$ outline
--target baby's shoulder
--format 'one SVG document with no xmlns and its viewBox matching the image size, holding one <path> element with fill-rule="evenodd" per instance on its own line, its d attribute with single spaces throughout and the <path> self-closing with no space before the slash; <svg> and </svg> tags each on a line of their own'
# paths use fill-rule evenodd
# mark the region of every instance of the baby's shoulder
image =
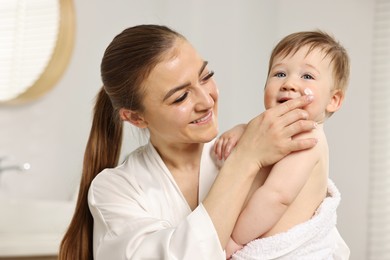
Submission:
<svg viewBox="0 0 390 260">
<path fill-rule="evenodd" d="M 323 125 L 318 125 L 317 127 L 309 131 L 305 132 L 303 132 L 294 136 L 293 139 L 301 139 L 314 138 L 318 140 L 320 142 L 326 142 L 326 136 L 323 127 Z"/>
</svg>

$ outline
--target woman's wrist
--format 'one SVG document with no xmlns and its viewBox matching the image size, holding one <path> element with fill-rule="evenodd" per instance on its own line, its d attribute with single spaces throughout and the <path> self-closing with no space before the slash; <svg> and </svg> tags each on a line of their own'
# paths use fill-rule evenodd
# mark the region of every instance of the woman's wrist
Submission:
<svg viewBox="0 0 390 260">
<path fill-rule="evenodd" d="M 241 147 L 236 147 L 231 153 L 224 163 L 224 167 L 228 167 L 230 169 L 234 169 L 236 170 L 232 172 L 238 172 L 243 178 L 242 174 L 247 174 L 249 178 L 250 177 L 255 176 L 262 167 L 258 162 L 250 158 L 245 154 L 240 152 L 243 150 L 239 148 Z"/>
</svg>

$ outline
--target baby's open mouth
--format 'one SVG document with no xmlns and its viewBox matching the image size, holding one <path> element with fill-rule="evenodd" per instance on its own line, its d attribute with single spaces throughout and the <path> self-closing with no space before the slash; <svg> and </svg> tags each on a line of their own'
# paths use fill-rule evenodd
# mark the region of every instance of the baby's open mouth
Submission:
<svg viewBox="0 0 390 260">
<path fill-rule="evenodd" d="M 292 98 L 286 97 L 282 98 L 281 98 L 276 102 L 280 103 L 283 103 L 291 99 Z"/>
</svg>

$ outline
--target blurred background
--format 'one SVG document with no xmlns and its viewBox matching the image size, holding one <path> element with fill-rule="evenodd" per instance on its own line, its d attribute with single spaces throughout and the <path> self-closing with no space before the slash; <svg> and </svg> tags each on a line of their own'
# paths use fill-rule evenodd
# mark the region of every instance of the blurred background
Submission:
<svg viewBox="0 0 390 260">
<path fill-rule="evenodd" d="M 390 35 L 390 5 L 388 1 L 356 0 L 337 1 L 283 0 L 266 1 L 262 0 L 231 1 L 181 0 L 113 0 L 75 1 L 74 3 L 75 27 L 74 46 L 67 69 L 51 91 L 34 100 L 15 105 L 7 104 L 0 105 L 0 157 L 6 156 L 9 163 L 29 163 L 32 167 L 23 173 L 13 170 L 0 172 L 0 196 L 3 200 L 20 201 L 25 199 L 50 202 L 54 210 L 60 203 L 69 203 L 72 207 L 80 176 L 84 149 L 90 129 L 92 110 L 95 96 L 102 85 L 99 68 L 103 52 L 113 37 L 127 27 L 138 24 L 153 23 L 168 25 L 183 34 L 210 63 L 210 68 L 214 70 L 220 93 L 219 110 L 220 131 L 223 131 L 238 123 L 246 122 L 263 111 L 263 89 L 266 78 L 269 55 L 274 45 L 284 36 L 295 31 L 322 29 L 332 34 L 346 47 L 351 59 L 351 79 L 345 102 L 340 110 L 326 122 L 331 161 L 330 175 L 343 195 L 338 212 L 338 228 L 351 250 L 351 260 L 390 259 L 389 221 L 384 220 L 383 216 L 390 215 L 385 207 L 389 178 L 384 175 L 389 151 L 384 144 L 388 127 L 386 102 L 381 99 L 388 94 L 390 81 L 387 77 L 387 87 L 383 84 L 386 77 L 383 62 L 390 52 L 390 48 L 378 47 L 378 36 Z M 137 133 L 127 126 L 122 157 L 140 144 Z M 11 256 L 10 247 L 5 249 L 0 247 L 0 254 L 7 251 Z M 27 255 L 49 254 L 35 252 Z M 376 116 L 378 111 L 383 112 L 383 116 Z M 376 139 L 383 135 L 385 139 Z"/>
</svg>

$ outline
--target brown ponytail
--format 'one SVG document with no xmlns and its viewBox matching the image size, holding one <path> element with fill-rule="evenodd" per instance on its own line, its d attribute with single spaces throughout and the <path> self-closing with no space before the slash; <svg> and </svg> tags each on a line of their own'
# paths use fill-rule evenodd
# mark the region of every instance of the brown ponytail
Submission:
<svg viewBox="0 0 390 260">
<path fill-rule="evenodd" d="M 84 156 L 83 169 L 78 198 L 74 215 L 69 227 L 61 243 L 60 248 L 59 259 L 73 260 L 78 259 L 93 259 L 92 241 L 93 221 L 92 216 L 89 210 L 87 197 L 89 188 L 92 181 L 97 174 L 104 169 L 116 166 L 119 158 L 122 140 L 122 122 L 113 108 L 110 100 L 103 87 L 99 92 L 94 110 L 94 116 L 91 130 Z"/>
<path fill-rule="evenodd" d="M 84 156 L 83 169 L 78 198 L 74 215 L 60 246 L 59 260 L 86 260 L 93 259 L 93 246 L 92 241 L 93 219 L 88 206 L 88 191 L 92 181 L 96 175 L 104 169 L 115 167 L 118 162 L 122 140 L 122 123 L 119 117 L 119 109 L 123 108 L 135 111 L 143 111 L 142 101 L 145 90 L 142 84 L 156 64 L 160 61 L 164 53 L 171 49 L 177 39 L 185 37 L 167 27 L 156 25 L 138 25 L 125 30 L 114 38 L 104 53 L 101 65 L 101 75 L 104 86 L 100 91 L 97 97 L 91 130 Z"/>
</svg>

